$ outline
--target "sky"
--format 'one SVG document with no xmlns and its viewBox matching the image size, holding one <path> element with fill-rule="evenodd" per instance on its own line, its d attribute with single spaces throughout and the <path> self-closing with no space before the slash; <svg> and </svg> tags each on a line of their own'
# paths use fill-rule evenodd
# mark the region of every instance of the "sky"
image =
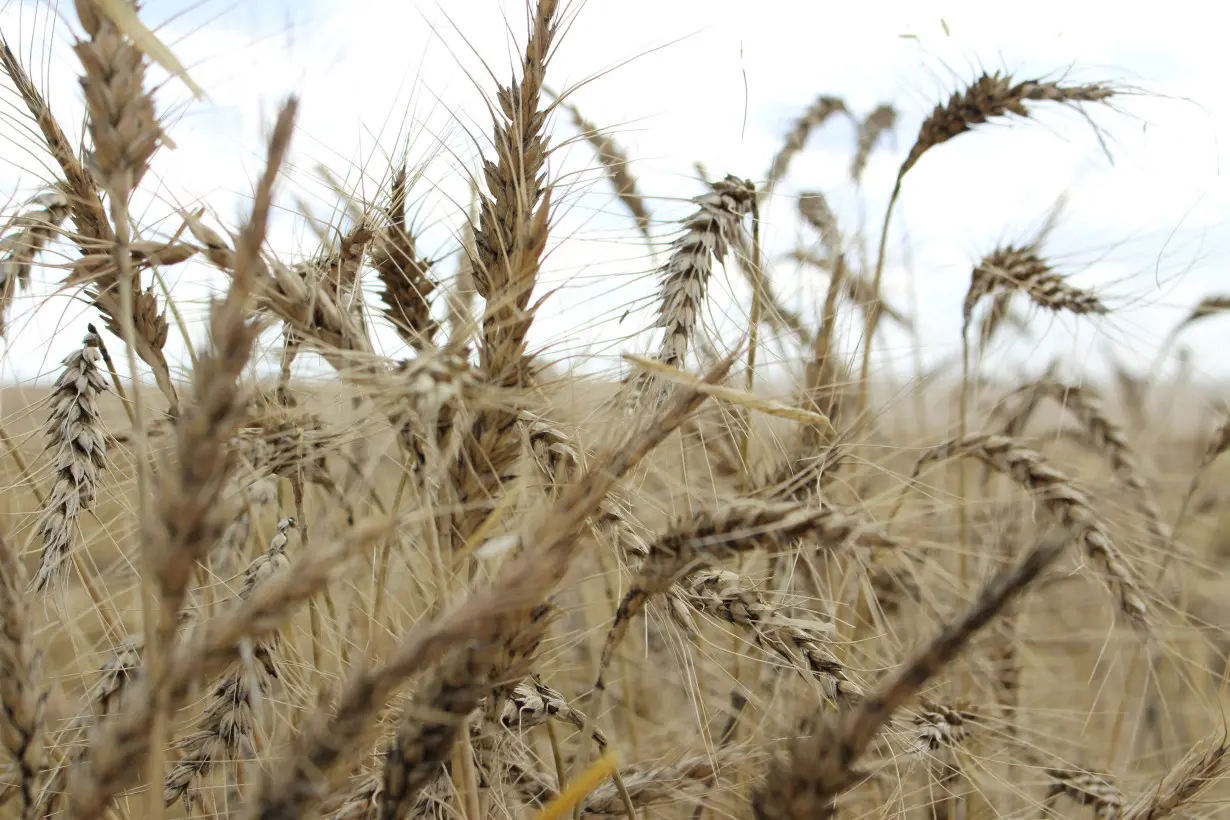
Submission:
<svg viewBox="0 0 1230 820">
<path fill-rule="evenodd" d="M 555 118 L 549 172 L 558 184 L 552 235 L 537 295 L 548 294 L 530 339 L 550 361 L 590 371 L 616 372 L 621 352 L 650 352 L 655 273 L 693 197 L 704 191 L 693 167 L 760 180 L 794 120 L 818 94 L 839 95 L 859 117 L 885 101 L 900 112 L 896 128 L 873 157 L 860 187 L 847 179 L 855 138 L 852 122 L 837 118 L 813 135 L 762 214 L 762 236 L 774 287 L 790 306 L 816 316 L 825 278 L 790 261 L 788 251 L 817 244 L 795 215 L 799 192 L 821 190 L 849 236 L 862 226 L 874 243 L 898 167 L 929 110 L 984 70 L 1075 82 L 1107 81 L 1126 90 L 1110 107 L 1078 111 L 1040 106 L 1035 120 L 992 122 L 931 151 L 908 175 L 893 220 L 884 279 L 885 299 L 917 316 L 917 342 L 893 330 L 878 341 L 877 367 L 904 379 L 913 371 L 915 343 L 928 364 L 959 352 L 961 304 L 973 264 L 999 244 L 1028 241 L 1061 195 L 1067 206 L 1044 250 L 1057 269 L 1104 299 L 1114 312 L 1094 320 L 1032 312 L 1029 337 L 1003 339 L 989 357 L 988 368 L 1039 369 L 1058 354 L 1090 374 L 1106 366 L 1108 352 L 1142 373 L 1153 365 L 1168 330 L 1203 296 L 1227 291 L 1230 211 L 1227 69 L 1216 12 L 1181 1 L 1131 14 L 1102 4 L 1041 2 L 1022 10 L 983 2 L 822 3 L 811 0 L 564 0 L 567 22 L 547 79 L 626 149 L 655 220 L 655 248 L 648 249 L 566 117 Z M 215 225 L 238 225 L 261 164 L 264 138 L 280 101 L 291 92 L 302 96 L 301 116 L 270 245 L 287 262 L 310 256 L 319 247 L 314 225 L 337 225 L 340 200 L 319 173 L 322 165 L 357 195 L 377 200 L 391 161 L 405 152 L 418 174 L 412 192 L 415 224 L 446 282 L 456 269 L 459 234 L 480 152 L 491 145 L 486 99 L 512 75 L 528 27 L 524 3 L 513 0 L 146 0 L 141 17 L 178 56 L 208 97 L 195 101 L 182 84 L 153 69 L 157 106 L 177 147 L 160 153 L 132 206 L 143 235 L 166 236 L 177 228 L 176 210 L 204 203 Z M 0 26 L 71 134 L 80 134 L 81 102 L 72 44 L 78 30 L 69 0 L 10 0 L 0 7 Z M 58 289 L 62 271 L 48 267 L 12 310 L 0 380 L 25 382 L 54 376 L 58 363 L 80 340 L 91 309 Z M 7 217 L 55 174 L 11 88 L 0 81 L 0 178 Z M 733 267 L 714 278 L 706 323 L 727 343 L 737 340 L 751 293 Z M 223 283 L 214 270 L 195 262 L 165 272 L 197 343 L 204 300 Z M 1221 344 L 1230 316 L 1195 325 L 1181 336 L 1201 376 L 1220 379 L 1230 372 Z M 800 354 L 770 340 L 762 361 L 781 362 Z M 167 356 L 178 366 L 185 362 L 184 345 L 173 330 Z M 406 355 L 386 330 L 378 342 L 393 355 Z"/>
</svg>

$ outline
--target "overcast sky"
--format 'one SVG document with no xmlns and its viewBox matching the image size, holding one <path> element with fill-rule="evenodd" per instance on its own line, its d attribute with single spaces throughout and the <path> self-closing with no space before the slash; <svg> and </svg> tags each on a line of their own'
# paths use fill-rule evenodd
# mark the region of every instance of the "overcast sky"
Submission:
<svg viewBox="0 0 1230 820">
<path fill-rule="evenodd" d="M 813 135 L 763 216 L 774 285 L 793 306 L 814 315 L 824 280 L 784 258 L 797 242 L 816 243 L 796 222 L 794 199 L 801 190 L 821 190 L 832 200 L 845 230 L 877 232 L 896 169 L 930 109 L 984 69 L 1073 81 L 1108 81 L 1133 89 L 1111 108 L 1090 110 L 1097 132 L 1078 111 L 1040 108 L 1037 121 L 990 124 L 930 152 L 908 176 L 895 220 L 885 279 L 886 298 L 905 308 L 916 298 L 924 354 L 933 362 L 958 350 L 960 305 L 973 263 L 1000 243 L 1029 239 L 1059 195 L 1068 195 L 1066 215 L 1046 248 L 1055 264 L 1117 309 L 1098 321 L 1035 315 L 1032 329 L 1046 341 L 1005 340 L 999 355 L 1035 366 L 1060 353 L 1091 369 L 1105 348 L 1143 369 L 1174 322 L 1203 295 L 1230 290 L 1230 188 L 1223 173 L 1230 116 L 1222 22 L 1208 6 L 1177 2 L 1138 13 L 1105 4 L 1039 2 L 1023 10 L 982 2 L 819 3 L 812 0 L 566 0 L 568 24 L 547 78 L 556 90 L 582 84 L 570 99 L 625 147 L 657 221 L 658 263 L 677 220 L 701 190 L 692 165 L 760 180 L 794 118 L 819 94 L 839 95 L 859 116 L 888 101 L 901 112 L 895 133 L 874 156 L 859 191 L 847 179 L 855 132 L 849 121 L 835 120 Z M 336 221 L 337 201 L 316 171 L 320 163 L 371 199 L 394 157 L 408 145 L 411 164 L 424 170 L 413 191 L 424 253 L 437 256 L 446 279 L 456 268 L 456 237 L 468 198 L 467 176 L 491 138 L 484 96 L 509 79 L 527 30 L 524 3 L 513 0 L 145 0 L 142 17 L 184 62 L 209 99 L 194 102 L 181 83 L 167 81 L 156 98 L 178 148 L 160 153 L 134 208 L 147 234 L 173 232 L 175 208 L 203 202 L 227 226 L 236 225 L 260 162 L 265 132 L 279 101 L 292 90 L 304 100 L 292 170 L 279 202 L 289 210 L 305 202 L 317 218 Z M 651 317 L 655 262 L 601 175 L 587 146 L 575 142 L 551 156 L 550 171 L 562 184 L 540 294 L 554 287 L 532 337 L 553 358 L 610 370 L 620 351 L 647 351 L 655 337 L 627 338 Z M 66 129 L 80 131 L 72 2 L 9 2 L 0 13 L 0 27 L 45 88 Z M 83 302 L 54 297 L 56 271 L 45 270 L 35 294 L 15 306 L 2 377 L 23 380 L 48 374 L 79 340 L 90 312 Z M 53 177 L 52 164 L 37 148 L 28 119 L 8 86 L 0 92 L 0 180 L 13 208 Z M 1210 320 L 1183 335 L 1207 376 L 1226 376 L 1230 318 Z M 715 282 L 709 325 L 730 328 L 747 312 L 747 290 L 733 270 Z M 276 221 L 272 245 L 289 260 L 314 251 L 317 241 L 307 221 L 285 212 Z M 218 281 L 204 265 L 189 264 L 168 273 L 189 318 Z M 880 360 L 902 374 L 909 358 L 907 337 L 891 335 Z M 556 145 L 576 136 L 566 117 L 553 123 Z M 183 347 L 172 332 L 170 359 L 183 361 Z"/>
</svg>

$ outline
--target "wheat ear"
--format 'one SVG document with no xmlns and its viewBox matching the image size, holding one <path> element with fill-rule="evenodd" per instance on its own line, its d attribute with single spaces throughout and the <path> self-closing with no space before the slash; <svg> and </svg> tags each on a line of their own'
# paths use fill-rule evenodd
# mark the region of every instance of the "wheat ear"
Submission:
<svg viewBox="0 0 1230 820">
<path fill-rule="evenodd" d="M 803 149 L 807 139 L 812 132 L 820 128 L 832 116 L 839 113 L 848 113 L 844 100 L 832 96 L 822 95 L 815 100 L 795 122 L 787 136 L 784 144 L 772 160 L 761 195 L 767 197 L 785 175 L 791 162 Z"/>
<path fill-rule="evenodd" d="M 810 630 L 795 622 L 788 622 L 773 605 L 766 603 L 758 591 L 741 582 L 737 574 L 726 571 L 701 571 L 686 580 L 683 585 L 684 598 L 691 607 L 710 616 L 750 630 L 757 645 L 780 656 L 792 667 L 807 675 L 813 676 L 822 686 L 826 697 L 835 702 L 854 702 L 863 695 L 862 689 L 848 679 L 844 668 L 833 654 L 823 645 L 819 636 L 822 630 Z"/>
<path fill-rule="evenodd" d="M 195 801 L 194 794 L 198 781 L 206 776 L 218 761 L 255 755 L 255 726 L 257 693 L 266 694 L 277 675 L 273 654 L 276 644 L 276 632 L 273 640 L 264 641 L 253 649 L 253 663 L 237 663 L 222 676 L 214 688 L 212 701 L 199 722 L 198 731 L 175 744 L 184 754 L 168 775 L 164 784 L 163 798 L 166 806 L 182 799 L 186 811 L 190 813 Z M 287 532 L 296 522 L 290 518 L 280 522 L 267 550 L 247 567 L 237 599 L 246 600 L 258 586 L 286 569 L 289 563 L 285 553 L 288 541 Z"/>
<path fill-rule="evenodd" d="M 897 112 L 891 104 L 880 104 L 869 113 L 858 125 L 856 152 L 851 164 L 850 177 L 857 184 L 861 183 L 867 164 L 872 152 L 879 141 L 894 128 L 897 118 Z"/>
<path fill-rule="evenodd" d="M 384 313 L 404 341 L 413 348 L 420 349 L 431 345 L 437 325 L 432 318 L 430 297 L 437 284 L 429 277 L 432 263 L 421 258 L 417 252 L 415 238 L 409 228 L 407 217 L 408 191 L 406 166 L 404 162 L 394 172 L 390 188 L 390 202 L 386 217 L 388 223 L 379 233 L 370 254 L 372 263 L 383 286 L 381 297 L 385 304 Z"/>
<path fill-rule="evenodd" d="M 757 820 L 816 820 L 836 815 L 836 797 L 860 779 L 854 766 L 895 713 L 913 695 L 960 652 L 970 639 L 1002 610 L 1005 605 L 1031 583 L 1066 549 L 1066 541 L 1040 541 L 1017 566 L 1002 572 L 985 587 L 969 610 L 958 620 L 947 625 L 937 636 L 853 708 L 823 718 L 815 731 L 791 743 L 788 756 L 771 764 L 766 780 L 752 792 L 752 810 Z"/>
<path fill-rule="evenodd" d="M 1041 504 L 1065 525 L 1082 546 L 1088 557 L 1098 565 L 1104 575 L 1104 582 L 1118 600 L 1120 609 L 1138 629 L 1149 629 L 1148 609 L 1131 574 L 1120 558 L 1104 525 L 1092 511 L 1088 498 L 1066 475 L 1049 465 L 1039 453 L 1021 446 L 1009 437 L 993 435 L 974 435 L 949 441 L 924 453 L 917 462 L 915 477 L 925 464 L 955 458 L 972 457 L 1015 480 L 1020 487 L 1037 495 Z"/>
<path fill-rule="evenodd" d="M 691 341 L 694 337 L 712 274 L 714 261 L 723 260 L 744 216 L 749 213 L 755 200 L 755 190 L 750 182 L 730 176 L 712 185 L 712 191 L 693 200 L 699 209 L 683 223 L 685 232 L 674 244 L 672 253 L 664 268 L 656 326 L 664 330 L 659 356 L 663 363 L 683 369 Z"/>
<path fill-rule="evenodd" d="M 1029 411 L 1036 405 L 1038 397 L 1048 397 L 1074 415 L 1081 425 L 1094 448 L 1104 453 L 1116 477 L 1135 493 L 1148 530 L 1154 541 L 1164 552 L 1168 549 L 1172 537 L 1170 529 L 1162 522 L 1162 514 L 1150 489 L 1141 474 L 1137 456 L 1127 439 L 1125 431 L 1108 416 L 1091 390 L 1052 379 L 1044 379 L 1019 389 L 1009 396 L 1037 393 L 1026 400 L 1026 407 Z M 1026 419 L 1013 418 L 1014 429 L 1022 429 Z"/>
<path fill-rule="evenodd" d="M 26 585 L 20 560 L 10 547 L 7 537 L 0 535 L 0 742 L 16 765 L 22 820 L 31 820 L 35 815 L 38 786 L 43 774 L 44 760 L 43 755 L 47 690 L 41 676 L 41 652 L 34 647 L 23 592 Z"/>
<path fill-rule="evenodd" d="M 884 546 L 891 543 L 867 524 L 840 514 L 829 508 L 811 509 L 795 504 L 769 504 L 746 502 L 732 505 L 720 512 L 698 513 L 654 541 L 628 592 L 621 601 L 602 650 L 595 687 L 595 695 L 605 689 L 605 673 L 632 619 L 639 615 L 653 596 L 663 594 L 688 574 L 741 553 L 779 544 L 806 535 L 813 535 L 830 548 L 853 541 L 869 545 Z M 592 704 L 589 711 L 597 712 Z"/>
<path fill-rule="evenodd" d="M 546 245 L 551 211 L 550 188 L 540 176 L 547 154 L 546 122 L 548 111 L 539 109 L 544 76 L 561 23 L 559 0 L 538 0 L 533 14 L 532 29 L 523 55 L 521 79 L 497 90 L 498 113 L 494 129 L 495 161 L 485 160 L 483 169 L 491 194 L 481 198 L 479 227 L 475 235 L 477 258 L 472 273 L 477 292 L 486 302 L 482 325 L 481 366 L 495 384 L 510 385 L 524 382 L 525 337 L 533 318 L 529 303 Z"/>
<path fill-rule="evenodd" d="M 87 333 L 80 348 L 65 358 L 63 370 L 55 383 L 50 401 L 51 408 L 46 431 L 55 454 L 55 481 L 48 496 L 39 528 L 43 543 L 42 555 L 34 583 L 37 590 L 46 590 L 63 581 L 72 562 L 72 544 L 80 513 L 91 508 L 96 500 L 99 475 L 106 465 L 106 431 L 101 419 L 98 398 L 108 387 L 99 367 L 99 338 L 94 333 Z"/>
<path fill-rule="evenodd" d="M 5 231 L 14 230 L 0 237 L 0 337 L 7 331 L 7 313 L 19 285 L 24 288 L 30 287 L 32 267 L 39 254 L 52 242 L 69 213 L 68 201 L 63 192 L 57 188 L 38 195 L 29 201 L 21 212 L 5 227 Z"/>
<path fill-rule="evenodd" d="M 638 228 L 647 241 L 651 240 L 650 228 L 651 216 L 638 189 L 636 177 L 632 174 L 627 154 L 610 135 L 604 133 L 584 116 L 574 104 L 560 100 L 558 104 L 566 110 L 572 118 L 574 126 L 593 149 L 608 178 L 616 190 L 616 195 L 636 220 Z"/>
<path fill-rule="evenodd" d="M 1120 816 L 1124 820 L 1158 820 L 1173 815 L 1194 800 L 1225 774 L 1230 763 L 1227 753 L 1230 749 L 1224 733 L 1197 745 L 1148 793 L 1144 794 L 1125 808 Z"/>
</svg>

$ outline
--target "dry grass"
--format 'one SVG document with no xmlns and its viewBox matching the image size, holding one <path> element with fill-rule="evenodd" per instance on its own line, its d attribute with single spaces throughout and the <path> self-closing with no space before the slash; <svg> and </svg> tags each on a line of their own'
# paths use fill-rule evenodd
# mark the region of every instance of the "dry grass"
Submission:
<svg viewBox="0 0 1230 820">
<path fill-rule="evenodd" d="M 810 235 L 794 259 L 829 275 L 824 302 L 812 312 L 790 306 L 761 246 L 760 213 L 812 132 L 838 113 L 855 120 L 849 183 L 861 191 L 868 161 L 904 114 L 886 102 L 860 117 L 825 93 L 793 124 L 763 181 L 728 174 L 698 190 L 659 271 L 654 358 L 628 354 L 625 380 L 560 373 L 530 339 L 565 189 L 551 160 L 565 112 L 649 244 L 652 212 L 619 144 L 551 85 L 551 59 L 583 5 L 534 0 L 513 76 L 491 81 L 491 135 L 451 264 L 423 257 L 414 217 L 416 168 L 402 154 L 381 170 L 381 190 L 346 192 L 348 217 L 305 262 L 282 260 L 265 237 L 294 154 L 296 100 L 287 101 L 272 130 L 247 216 L 233 233 L 205 208 L 185 208 L 174 236 L 158 237 L 128 206 L 168 135 L 144 72 L 174 61 L 118 0 L 77 0 L 88 151 L 75 151 L 31 75 L 5 44 L 0 60 L 57 172 L 40 195 L 13 207 L 0 234 L 0 312 L 40 275 L 83 297 L 105 330 L 87 324 L 48 392 L 6 390 L 0 438 L 6 514 L 0 540 L 0 817 L 462 818 L 581 817 L 801 820 L 822 817 L 1215 817 L 1226 813 L 1227 535 L 1220 456 L 1230 447 L 1230 420 L 1172 422 L 1155 397 L 1196 404 L 1184 374 L 1153 383 L 1119 365 L 1117 395 L 1058 372 L 1017 384 L 984 376 L 982 355 L 995 337 L 1034 329 L 1012 300 L 1077 321 L 1115 320 L 1113 301 L 1057 272 L 1035 241 L 974 260 L 964 312 L 951 322 L 965 355 L 959 383 L 928 373 L 906 389 L 869 378 L 881 315 L 909 330 L 918 319 L 880 293 L 891 207 L 869 236 L 836 217 L 823 192 L 810 189 L 796 204 Z M 933 109 L 899 168 L 890 202 L 924 154 L 995 118 L 1030 116 L 1032 105 L 1104 103 L 1114 89 L 983 76 Z M 164 355 L 177 298 L 154 298 L 155 270 L 193 258 L 218 270 L 222 283 L 186 372 L 172 372 Z M 714 283 L 737 263 L 753 290 L 738 339 L 705 336 Z M 794 384 L 771 390 L 755 362 L 775 344 L 792 360 Z M 293 366 L 310 352 L 336 371 L 330 380 L 297 381 Z M 1168 338 L 1227 309 L 1224 295 L 1199 302 Z M 276 378 L 256 375 L 265 335 L 282 339 Z M 401 340 L 397 357 L 381 354 L 375 327 Z M 48 249 L 59 242 L 76 254 L 70 265 L 52 266 Z M 150 376 L 156 388 L 117 373 L 115 358 Z M 374 285 L 381 305 L 364 304 L 364 282 Z"/>
</svg>

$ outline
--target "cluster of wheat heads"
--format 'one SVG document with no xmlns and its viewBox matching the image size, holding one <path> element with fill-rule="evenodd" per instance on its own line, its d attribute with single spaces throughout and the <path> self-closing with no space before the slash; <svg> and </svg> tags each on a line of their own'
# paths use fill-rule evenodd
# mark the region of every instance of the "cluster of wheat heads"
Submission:
<svg viewBox="0 0 1230 820">
<path fill-rule="evenodd" d="M 5 514 L 0 555 L 0 817 L 71 818 L 195 816 L 259 818 L 701 817 L 1214 817 L 1225 811 L 1221 683 L 1228 645 L 1218 596 L 1217 495 L 1197 497 L 1230 439 L 1228 421 L 1193 452 L 1161 452 L 1146 378 L 1121 372 L 1125 424 L 1094 387 L 1059 375 L 1004 388 L 987 413 L 972 397 L 982 349 L 1013 324 L 1012 299 L 1080 317 L 1111 315 L 1115 305 L 1069 281 L 1035 242 L 996 249 L 974 264 L 960 329 L 966 343 L 959 430 L 931 429 L 921 416 L 903 441 L 895 407 L 873 407 L 867 358 L 881 315 L 908 328 L 912 319 L 881 294 L 888 216 L 876 260 L 852 252 L 861 243 L 814 189 L 798 200 L 818 250 L 795 254 L 829 275 L 828 295 L 814 317 L 780 301 L 756 230 L 762 206 L 814 131 L 838 116 L 855 121 L 851 185 L 898 116 L 887 103 L 862 116 L 830 94 L 804 109 L 763 176 L 730 174 L 700 190 L 661 267 L 656 359 L 630 356 L 624 382 L 591 384 L 552 371 L 527 341 L 557 200 L 549 159 L 564 129 L 578 128 L 646 241 L 656 225 L 623 149 L 546 82 L 573 8 L 553 0 L 532 2 L 518 68 L 493 91 L 491 136 L 453 280 L 417 249 L 410 168 L 395 163 L 384 190 L 354 205 L 335 237 L 306 263 L 280 260 L 265 237 L 296 132 L 296 99 L 280 108 L 245 220 L 233 231 L 199 208 L 167 239 L 136 221 L 128 206 L 166 134 L 144 72 L 152 60 L 188 79 L 127 3 L 76 0 L 77 54 L 88 115 L 84 153 L 70 143 L 44 95 L 5 42 L 0 63 L 59 173 L 9 218 L 0 241 L 4 313 L 38 270 L 83 297 L 103 321 L 85 326 L 44 400 L 3 422 Z M 1029 117 L 1034 106 L 1104 104 L 1117 90 L 985 74 L 933 109 L 899 169 L 891 201 L 924 154 L 994 118 Z M 223 274 L 187 374 L 172 373 L 163 350 L 179 315 L 155 287 L 160 270 L 192 259 Z M 744 340 L 724 356 L 699 332 L 713 279 L 738 266 L 753 288 Z M 755 358 L 772 331 L 803 361 L 796 393 L 772 398 L 757 391 Z M 303 350 L 320 355 L 337 374 L 330 384 L 294 382 L 291 366 Z M 279 377 L 257 378 L 252 362 L 263 333 L 281 336 Z M 1076 427 L 1030 433 L 1044 399 L 1070 411 Z M 381 321 L 397 332 L 405 355 L 383 356 L 371 335 Z M 861 352 L 834 326 L 852 311 L 865 326 Z M 1209 297 L 1174 332 L 1225 309 L 1224 297 Z M 46 256 L 55 241 L 76 251 L 64 270 Z M 364 306 L 363 282 L 376 283 L 382 305 Z"/>
</svg>

